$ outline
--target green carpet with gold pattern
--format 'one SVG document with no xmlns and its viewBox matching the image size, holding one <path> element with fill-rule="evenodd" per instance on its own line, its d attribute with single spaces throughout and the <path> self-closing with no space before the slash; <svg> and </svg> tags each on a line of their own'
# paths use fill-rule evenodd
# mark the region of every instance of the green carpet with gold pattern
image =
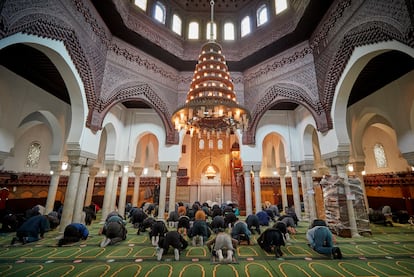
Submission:
<svg viewBox="0 0 414 277">
<path fill-rule="evenodd" d="M 342 251 L 344 257 L 340 260 L 334 260 L 318 254 L 308 247 L 305 235 L 308 226 L 308 222 L 300 222 L 298 232 L 282 250 L 284 254 L 282 258 L 278 258 L 263 251 L 256 243 L 257 234 L 253 236 L 254 245 L 242 245 L 237 248 L 234 262 L 229 264 L 216 263 L 212 259 L 207 247 L 194 247 L 190 244 L 188 248 L 182 252 L 179 261 L 175 261 L 172 249 L 164 255 L 162 261 L 157 261 L 155 249 L 151 245 L 147 232 L 136 235 L 136 230 L 128 223 L 128 239 L 116 245 L 100 248 L 99 244 L 103 238 L 98 233 L 101 226 L 97 220 L 89 227 L 90 237 L 85 241 L 68 246 L 58 247 L 56 245 L 59 234 L 56 230 L 46 233 L 44 239 L 38 242 L 15 246 L 9 246 L 14 233 L 0 235 L 0 276 L 158 276 L 180 276 L 184 277 L 213 276 L 258 276 L 262 277 L 269 276 L 414 276 L 414 229 L 407 225 L 396 224 L 392 227 L 371 225 L 372 235 L 355 238 L 337 238 L 337 242 Z"/>
</svg>

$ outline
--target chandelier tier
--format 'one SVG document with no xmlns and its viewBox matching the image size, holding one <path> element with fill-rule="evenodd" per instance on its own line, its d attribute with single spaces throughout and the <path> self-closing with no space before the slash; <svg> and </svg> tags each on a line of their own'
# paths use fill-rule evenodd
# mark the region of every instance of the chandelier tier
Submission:
<svg viewBox="0 0 414 277">
<path fill-rule="evenodd" d="M 173 113 L 172 120 L 177 130 L 184 129 L 189 132 L 192 137 L 194 133 L 211 135 L 225 133 L 227 136 L 238 129 L 246 131 L 249 123 L 250 115 L 248 111 L 237 103 L 234 91 L 234 86 L 231 80 L 227 65 L 220 45 L 213 40 L 213 11 L 214 1 L 211 2 L 210 40 L 202 46 L 201 53 L 199 56 L 185 104 Z"/>
</svg>

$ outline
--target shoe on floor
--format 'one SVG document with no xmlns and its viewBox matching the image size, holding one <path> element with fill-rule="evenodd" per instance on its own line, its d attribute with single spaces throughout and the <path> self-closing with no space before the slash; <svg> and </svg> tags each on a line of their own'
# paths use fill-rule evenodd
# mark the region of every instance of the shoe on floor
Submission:
<svg viewBox="0 0 414 277">
<path fill-rule="evenodd" d="M 106 238 L 101 242 L 100 247 L 106 247 L 107 246 L 111 243 L 111 239 L 107 238 Z"/>
<path fill-rule="evenodd" d="M 222 252 L 222 250 L 220 249 L 216 251 L 216 254 L 219 260 L 219 262 L 223 262 L 224 258 Z"/>
<path fill-rule="evenodd" d="M 179 249 L 175 248 L 174 251 L 174 253 L 175 261 L 179 261 L 180 256 L 179 253 Z"/>
<path fill-rule="evenodd" d="M 161 248 L 157 251 L 157 260 L 160 261 L 161 261 L 163 253 L 163 250 L 165 249 Z"/>
<path fill-rule="evenodd" d="M 341 251 L 339 247 L 334 247 L 332 251 L 333 253 L 333 258 L 336 259 L 342 259 L 342 255 Z"/>
</svg>

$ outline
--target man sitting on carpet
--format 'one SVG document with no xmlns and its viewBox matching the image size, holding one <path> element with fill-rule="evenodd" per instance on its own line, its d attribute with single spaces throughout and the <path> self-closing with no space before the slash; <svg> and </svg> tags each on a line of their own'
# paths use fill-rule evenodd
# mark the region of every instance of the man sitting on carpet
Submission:
<svg viewBox="0 0 414 277">
<path fill-rule="evenodd" d="M 165 235 L 160 237 L 158 242 L 157 255 L 157 259 L 159 262 L 162 258 L 163 254 L 167 253 L 170 246 L 174 249 L 174 256 L 176 261 L 179 261 L 180 252 L 185 249 L 188 245 L 188 243 L 178 231 L 168 231 Z"/>
<path fill-rule="evenodd" d="M 59 240 L 58 245 L 59 246 L 60 246 L 80 241 L 81 240 L 86 240 L 89 235 L 89 231 L 85 225 L 80 223 L 71 223 L 65 227 L 64 234 L 63 238 Z"/>
<path fill-rule="evenodd" d="M 219 262 L 223 262 L 224 260 L 223 253 L 226 253 L 226 262 L 232 262 L 234 253 L 237 246 L 238 242 L 236 239 L 232 239 L 232 238 L 229 234 L 225 232 L 224 228 L 219 228 L 215 229 L 217 234 L 214 238 L 209 240 L 206 244 L 206 245 L 212 254 L 213 256 L 218 258 Z"/>
<path fill-rule="evenodd" d="M 306 236 L 310 246 L 313 249 L 318 253 L 326 255 L 335 259 L 341 259 L 342 255 L 341 250 L 337 247 L 333 246 L 333 236 L 330 230 L 327 226 L 324 220 L 319 219 L 315 219 L 312 224 L 311 228 L 307 232 Z"/>
</svg>

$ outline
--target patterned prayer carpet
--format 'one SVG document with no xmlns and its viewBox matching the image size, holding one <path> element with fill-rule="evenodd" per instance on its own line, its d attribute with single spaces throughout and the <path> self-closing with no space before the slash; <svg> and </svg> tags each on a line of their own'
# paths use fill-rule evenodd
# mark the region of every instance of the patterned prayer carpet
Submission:
<svg viewBox="0 0 414 277">
<path fill-rule="evenodd" d="M 38 242 L 17 246 L 9 246 L 14 233 L 0 235 L 0 276 L 141 276 L 178 276 L 182 277 L 215 276 L 258 276 L 262 277 L 271 276 L 414 276 L 414 229 L 406 225 L 397 224 L 393 227 L 371 225 L 372 236 L 363 236 L 356 238 L 337 238 L 337 242 L 342 251 L 344 258 L 340 260 L 334 260 L 318 254 L 308 247 L 305 235 L 309 222 L 299 222 L 298 232 L 282 250 L 284 254 L 282 258 L 278 258 L 263 251 L 256 243 L 257 234 L 253 235 L 254 245 L 242 245 L 238 247 L 233 262 L 228 264 L 219 263 L 212 259 L 207 247 L 194 247 L 190 244 L 188 248 L 182 252 L 179 261 L 175 261 L 172 248 L 164 255 L 162 261 L 157 261 L 155 249 L 151 245 L 147 232 L 136 235 L 136 231 L 129 222 L 127 240 L 115 245 L 102 248 L 98 247 L 103 237 L 97 234 L 102 226 L 97 219 L 89 228 L 91 236 L 85 241 L 68 246 L 58 247 L 56 245 L 59 234 L 56 230 L 46 233 L 44 239 Z"/>
</svg>

